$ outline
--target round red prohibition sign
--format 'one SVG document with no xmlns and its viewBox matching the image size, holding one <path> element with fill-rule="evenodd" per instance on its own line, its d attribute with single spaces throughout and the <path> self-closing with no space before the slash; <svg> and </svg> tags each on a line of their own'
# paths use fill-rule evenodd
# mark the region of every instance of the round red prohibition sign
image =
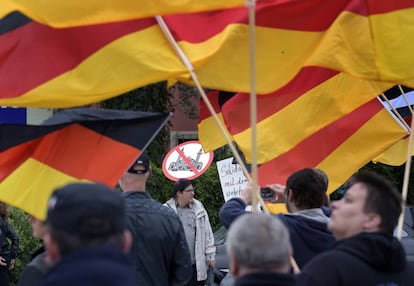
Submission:
<svg viewBox="0 0 414 286">
<path fill-rule="evenodd" d="M 173 148 L 169 152 L 165 157 L 163 161 L 162 167 L 164 175 L 171 180 L 176 181 L 181 178 L 186 178 L 190 180 L 196 178 L 205 172 L 210 166 L 212 162 L 213 158 L 213 152 L 205 153 L 199 141 L 188 141 Z"/>
</svg>

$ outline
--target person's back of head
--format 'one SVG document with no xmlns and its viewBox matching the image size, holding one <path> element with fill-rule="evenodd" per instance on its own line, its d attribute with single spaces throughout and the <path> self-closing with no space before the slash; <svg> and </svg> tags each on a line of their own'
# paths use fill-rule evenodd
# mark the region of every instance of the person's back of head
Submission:
<svg viewBox="0 0 414 286">
<path fill-rule="evenodd" d="M 1 202 L 0 200 L 0 216 L 1 216 L 6 219 L 8 218 L 10 214 L 9 213 L 8 206 L 5 202 Z"/>
<path fill-rule="evenodd" d="M 50 260 L 55 263 L 62 257 L 75 251 L 89 247 L 98 246 L 109 246 L 116 247 L 127 253 L 131 243 L 131 238 L 129 233 L 126 229 L 126 218 L 124 202 L 118 192 L 115 192 L 106 186 L 100 184 L 80 183 L 71 183 L 54 191 L 49 201 L 47 217 L 46 221 L 48 228 L 48 233 L 44 236 L 46 249 Z"/>
<path fill-rule="evenodd" d="M 145 191 L 146 187 L 145 185 L 148 178 L 152 172 L 148 155 L 143 151 L 138 158 L 134 162 L 130 167 L 119 180 L 119 184 L 121 188 L 124 192 L 127 191 Z"/>
<path fill-rule="evenodd" d="M 289 192 L 292 198 L 291 200 L 298 209 L 303 209 L 320 208 L 326 201 L 326 195 L 325 193 L 327 185 L 323 176 L 318 172 L 311 168 L 305 168 L 294 173 L 289 176 L 287 181 L 286 186 L 287 197 L 289 197 Z"/>
<path fill-rule="evenodd" d="M 362 184 L 365 188 L 367 194 L 363 210 L 367 213 L 374 213 L 379 215 L 381 219 L 379 226 L 380 231 L 385 233 L 392 234 L 394 229 L 398 222 L 398 220 L 402 210 L 402 199 L 400 194 L 392 183 L 385 178 L 375 173 L 368 171 L 354 174 L 351 179 L 352 185 L 357 184 Z"/>
<path fill-rule="evenodd" d="M 287 229 L 279 219 L 270 215 L 263 213 L 252 213 L 243 215 L 236 219 L 230 227 L 228 232 L 226 241 L 230 262 L 230 266 L 232 273 L 236 278 L 245 274 L 256 272 L 266 272 L 287 273 L 290 268 L 289 259 L 291 252 L 290 236 Z"/>
</svg>

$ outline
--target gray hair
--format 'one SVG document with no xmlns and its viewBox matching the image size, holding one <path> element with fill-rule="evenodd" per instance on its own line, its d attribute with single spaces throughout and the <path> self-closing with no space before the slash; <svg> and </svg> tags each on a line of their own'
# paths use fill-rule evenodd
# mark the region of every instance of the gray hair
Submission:
<svg viewBox="0 0 414 286">
<path fill-rule="evenodd" d="M 227 237 L 227 251 L 234 256 L 239 265 L 254 270 L 270 271 L 284 267 L 289 266 L 289 257 L 291 246 L 289 233 L 287 229 L 277 217 L 263 213 L 250 213 L 241 216 L 234 221 L 230 227 Z"/>
</svg>

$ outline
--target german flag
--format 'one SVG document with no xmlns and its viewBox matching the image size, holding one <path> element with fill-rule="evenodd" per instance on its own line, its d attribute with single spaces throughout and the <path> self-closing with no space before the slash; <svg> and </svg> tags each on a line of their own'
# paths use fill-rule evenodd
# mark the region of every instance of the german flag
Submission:
<svg viewBox="0 0 414 286">
<path fill-rule="evenodd" d="M 192 84 L 190 73 L 178 58 L 153 18 L 147 18 L 58 29 L 54 29 L 31 21 L 16 12 L 12 12 L 0 20 L 0 105 L 9 106 L 44 107 L 62 107 L 79 106 L 109 98 L 138 87 L 167 79 Z M 256 6 L 256 85 L 258 94 L 268 94 L 285 86 L 305 67 L 321 67 L 340 72 L 359 79 L 386 82 L 414 87 L 414 56 L 406 39 L 414 38 L 414 4 L 412 0 L 388 1 L 341 0 L 337 1 L 314 0 L 302 1 L 260 0 Z M 208 89 L 243 92 L 250 92 L 249 34 L 248 11 L 245 7 L 165 16 L 164 20 L 178 43 L 191 62 L 202 86 Z"/>
<path fill-rule="evenodd" d="M 205 0 L 201 1 L 197 0 L 137 0 L 133 1 L 127 0 L 95 0 L 83 1 L 79 0 L 65 1 L 58 2 L 49 0 L 40 0 L 36 1 L 24 0 L 0 0 L 0 18 L 11 12 L 17 10 L 29 16 L 36 21 L 50 26 L 59 27 L 78 26 L 128 20 L 149 17 L 158 15 L 184 13 L 192 13 L 197 11 L 223 9 L 245 5 L 245 0 Z"/>
<path fill-rule="evenodd" d="M 7 106 L 38 107 L 63 107 L 82 106 L 107 99 L 146 84 L 162 81 L 177 72 L 186 70 L 175 55 L 159 30 L 154 19 L 146 19 L 70 28 L 54 29 L 35 22 L 20 13 L 15 12 L 0 20 L 0 105 Z M 161 51 L 153 47 L 157 46 Z"/>
<path fill-rule="evenodd" d="M 0 145 L 0 199 L 29 213 L 41 219 L 46 216 L 46 205 L 51 192 L 57 187 L 73 181 L 82 181 L 99 182 L 114 187 L 122 175 L 139 155 L 148 145 L 169 119 L 170 114 L 81 108 L 60 111 L 40 126 L 5 124 L 0 124 L 0 135 L 2 139 Z"/>
</svg>

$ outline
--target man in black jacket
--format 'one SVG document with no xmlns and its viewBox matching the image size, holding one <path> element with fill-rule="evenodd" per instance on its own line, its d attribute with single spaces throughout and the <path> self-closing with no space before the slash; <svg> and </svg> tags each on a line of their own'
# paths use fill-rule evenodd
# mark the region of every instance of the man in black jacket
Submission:
<svg viewBox="0 0 414 286">
<path fill-rule="evenodd" d="M 122 177 L 120 181 L 120 185 L 123 191 L 122 195 L 126 204 L 127 220 L 128 227 L 132 234 L 133 238 L 133 244 L 131 248 L 130 255 L 134 264 L 138 277 L 137 285 L 142 286 L 163 286 L 167 285 L 178 286 L 184 285 L 191 278 L 192 272 L 191 258 L 183 227 L 178 215 L 168 208 L 156 201 L 152 199 L 149 193 L 145 191 L 146 187 L 146 181 L 151 172 L 149 158 L 144 152 L 131 167 Z"/>
<path fill-rule="evenodd" d="M 364 172 L 355 174 L 351 179 L 352 185 L 341 200 L 332 203 L 332 214 L 328 227 L 333 233 L 338 241 L 334 248 L 316 257 L 305 266 L 298 278 L 298 286 L 316 285 L 323 286 L 339 285 L 346 286 L 362 285 L 367 286 L 390 285 L 396 286 L 409 285 L 414 285 L 414 266 L 406 260 L 405 252 L 400 242 L 392 235 L 401 211 L 401 196 L 389 181 L 373 173 Z"/>
</svg>

